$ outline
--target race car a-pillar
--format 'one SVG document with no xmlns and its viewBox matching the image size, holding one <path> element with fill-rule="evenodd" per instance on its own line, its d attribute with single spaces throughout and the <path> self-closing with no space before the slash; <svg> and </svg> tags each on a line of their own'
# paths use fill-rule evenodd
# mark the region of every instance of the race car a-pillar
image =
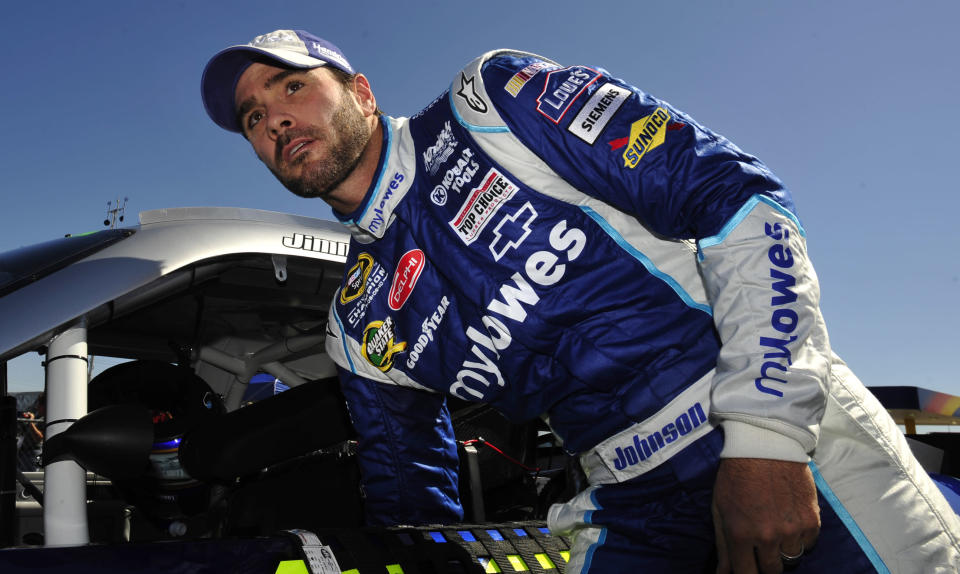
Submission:
<svg viewBox="0 0 960 574">
<path fill-rule="evenodd" d="M 49 343 L 46 361 L 46 441 L 64 431 L 87 412 L 87 332 L 85 324 L 81 323 L 55 336 Z M 47 464 L 44 475 L 44 504 L 43 509 L 45 542 L 46 546 L 77 545 L 89 543 L 85 493 L 86 471 L 72 459 Z"/>
</svg>

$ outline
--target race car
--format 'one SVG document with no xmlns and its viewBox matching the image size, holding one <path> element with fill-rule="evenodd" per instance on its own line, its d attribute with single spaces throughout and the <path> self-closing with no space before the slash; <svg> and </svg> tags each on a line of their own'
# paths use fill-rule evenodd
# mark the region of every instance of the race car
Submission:
<svg viewBox="0 0 960 574">
<path fill-rule="evenodd" d="M 72 572 L 124 571 L 153 572 L 563 572 L 570 540 L 550 535 L 543 521 L 548 504 L 572 496 L 582 485 L 573 464 L 542 423 L 511 424 L 486 406 L 453 400 L 451 407 L 461 455 L 461 492 L 468 523 L 374 529 L 362 525 L 363 495 L 354 456 L 356 440 L 336 378 L 336 367 L 323 351 L 329 305 L 343 274 L 350 237 L 340 224 L 308 217 L 240 208 L 171 208 L 140 213 L 139 225 L 65 237 L 0 254 L 0 359 L 4 375 L 0 460 L 0 572 L 59 567 Z M 6 387 L 6 362 L 34 353 L 43 358 L 45 436 L 37 472 L 17 468 L 16 404 Z"/>
</svg>

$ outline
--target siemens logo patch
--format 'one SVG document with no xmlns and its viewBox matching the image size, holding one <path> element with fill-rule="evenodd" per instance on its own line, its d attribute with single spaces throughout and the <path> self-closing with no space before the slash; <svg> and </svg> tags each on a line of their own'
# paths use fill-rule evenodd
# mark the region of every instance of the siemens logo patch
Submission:
<svg viewBox="0 0 960 574">
<path fill-rule="evenodd" d="M 646 435 L 634 434 L 630 439 L 629 444 L 615 447 L 616 458 L 612 461 L 616 470 L 621 471 L 651 458 L 653 454 L 667 447 L 687 435 L 707 421 L 707 417 L 701 403 L 697 402 L 674 420 L 665 425 L 659 430 Z"/>
<path fill-rule="evenodd" d="M 761 392 L 782 398 L 784 392 L 768 384 L 787 384 L 787 379 L 771 375 L 771 373 L 786 377 L 792 364 L 792 354 L 787 345 L 796 341 L 797 336 L 789 336 L 798 326 L 799 316 L 794 307 L 798 296 L 790 289 L 795 287 L 796 281 L 794 276 L 784 270 L 792 269 L 795 262 L 791 249 L 781 243 L 776 243 L 768 249 L 768 258 L 772 265 L 769 271 L 772 280 L 771 287 L 774 293 L 770 301 L 771 311 L 770 324 L 773 329 L 788 337 L 759 337 L 759 345 L 767 350 L 763 355 L 764 361 L 761 366 L 759 376 L 755 380 L 756 388 Z M 789 238 L 789 229 L 780 223 L 765 223 L 765 234 L 776 242 L 787 242 Z"/>
<path fill-rule="evenodd" d="M 599 73 L 589 68 L 578 66 L 549 72 L 546 79 L 544 88 L 537 100 L 537 111 L 558 125 L 565 114 L 588 86 L 597 81 L 600 77 Z"/>
<path fill-rule="evenodd" d="M 531 284 L 545 287 L 554 285 L 562 279 L 566 271 L 566 264 L 560 262 L 560 255 L 552 251 L 542 250 L 532 253 L 527 259 L 523 268 L 524 273 L 517 271 L 511 276 L 510 281 L 501 285 L 498 295 L 486 307 L 488 313 L 481 318 L 481 328 L 468 327 L 465 334 L 468 339 L 475 343 L 470 350 L 473 356 L 464 360 L 454 382 L 450 386 L 449 393 L 467 400 L 484 400 L 488 388 L 495 384 L 504 388 L 505 382 L 497 361 L 512 342 L 512 335 L 505 319 L 519 326 L 525 322 L 528 312 L 524 305 L 532 309 L 540 301 L 540 296 Z M 548 238 L 552 249 L 566 256 L 566 261 L 574 261 L 582 253 L 587 241 L 586 233 L 576 228 L 568 228 L 565 219 L 552 226 Z"/>
<path fill-rule="evenodd" d="M 631 93 L 628 89 L 607 82 L 596 90 L 568 127 L 568 131 L 588 144 L 593 145 L 599 136 Z"/>
</svg>

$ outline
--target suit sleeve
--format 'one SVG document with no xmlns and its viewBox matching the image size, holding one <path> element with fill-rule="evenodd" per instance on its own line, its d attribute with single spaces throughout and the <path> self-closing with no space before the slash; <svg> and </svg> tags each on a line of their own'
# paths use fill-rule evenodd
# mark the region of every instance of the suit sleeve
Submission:
<svg viewBox="0 0 960 574">
<path fill-rule="evenodd" d="M 819 308 L 819 286 L 807 255 L 803 229 L 795 215 L 791 195 L 763 163 L 667 103 L 613 77 L 598 67 L 539 65 L 535 57 L 511 54 L 490 59 L 483 69 L 484 88 L 512 134 L 574 188 L 629 215 L 657 237 L 697 241 L 699 270 L 722 346 L 713 383 L 711 413 L 725 428 L 724 456 L 804 460 L 817 443 L 829 378 L 830 346 Z"/>
<path fill-rule="evenodd" d="M 352 421 L 359 435 L 358 456 L 365 499 L 366 523 L 373 525 L 446 524 L 461 521 L 462 513 L 458 492 L 458 455 L 450 417 L 444 396 L 416 389 L 380 383 L 339 368 L 340 380 Z"/>
</svg>

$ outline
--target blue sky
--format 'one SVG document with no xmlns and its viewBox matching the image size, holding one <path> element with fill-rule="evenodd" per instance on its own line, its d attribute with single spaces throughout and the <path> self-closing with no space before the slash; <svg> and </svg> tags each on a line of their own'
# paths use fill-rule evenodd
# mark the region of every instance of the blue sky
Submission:
<svg viewBox="0 0 960 574">
<path fill-rule="evenodd" d="M 490 2 L 431 1 L 421 2 L 217 1 L 197 2 L 53 1 L 5 5 L 0 96 L 4 133 L 0 141 L 0 183 L 3 193 L 1 250 L 102 227 L 107 201 L 128 196 L 128 224 L 141 210 L 186 205 L 245 206 L 331 218 L 322 201 L 296 199 L 272 179 L 240 137 L 218 129 L 206 117 L 199 98 L 199 77 L 208 58 L 220 49 L 277 28 L 305 28 L 340 45 L 355 67 L 369 77 L 381 107 L 390 115 L 412 115 L 447 87 L 458 68 L 487 50 L 506 46 L 540 53 L 562 63 L 600 66 L 677 106 L 766 162 L 793 191 L 822 287 L 822 305 L 834 348 L 868 385 L 916 385 L 960 395 L 960 380 L 951 361 L 960 339 L 953 327 L 960 319 L 954 300 L 960 290 L 960 264 L 952 252 L 960 239 L 960 226 L 954 221 L 960 194 L 953 171 L 960 162 L 960 83 L 958 71 L 960 4 L 955 1 L 724 1 Z M 19 359 L 11 366 L 11 390 L 35 388 L 41 383 L 21 370 Z"/>
</svg>

